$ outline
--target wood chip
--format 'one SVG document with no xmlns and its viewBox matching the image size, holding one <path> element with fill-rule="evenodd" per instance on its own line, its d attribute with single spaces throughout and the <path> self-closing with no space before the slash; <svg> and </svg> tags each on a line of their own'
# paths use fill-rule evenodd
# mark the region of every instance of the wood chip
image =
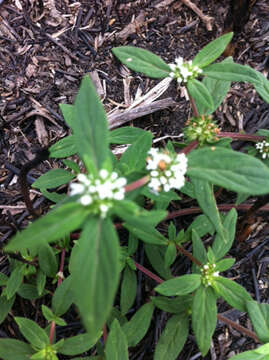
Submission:
<svg viewBox="0 0 269 360">
<path fill-rule="evenodd" d="M 122 30 L 117 34 L 116 35 L 117 38 L 122 41 L 125 41 L 131 34 L 136 33 L 137 29 L 144 24 L 145 20 L 145 12 L 143 11 L 141 11 L 137 17 Z"/>
</svg>

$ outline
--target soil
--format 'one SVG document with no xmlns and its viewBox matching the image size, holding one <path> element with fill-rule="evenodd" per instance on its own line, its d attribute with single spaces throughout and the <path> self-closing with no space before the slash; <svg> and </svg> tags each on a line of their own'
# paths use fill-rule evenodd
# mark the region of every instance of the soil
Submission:
<svg viewBox="0 0 269 360">
<path fill-rule="evenodd" d="M 25 227 L 32 219 L 27 210 L 18 181 L 18 174 L 23 165 L 34 158 L 37 149 L 46 147 L 70 133 L 58 107 L 62 103 L 73 104 L 82 76 L 89 74 L 96 79 L 98 90 L 107 113 L 112 114 L 123 111 L 138 97 L 145 94 L 159 82 L 128 70 L 116 60 L 111 51 L 113 47 L 128 45 L 145 48 L 160 56 L 167 62 L 173 62 L 178 55 L 189 61 L 204 45 L 222 34 L 227 25 L 226 21 L 229 10 L 229 2 L 213 0 L 193 0 L 194 4 L 206 15 L 212 18 L 212 29 L 190 8 L 179 0 L 154 1 L 146 0 L 129 1 L 125 0 L 0 0 L 0 185 L 0 232 L 2 244 L 6 243 L 16 231 Z M 265 212 L 255 219 L 255 230 L 243 245 L 236 244 L 229 253 L 236 258 L 236 265 L 227 276 L 236 279 L 257 299 L 268 302 L 268 284 L 267 269 L 269 245 L 267 217 Z M 234 83 L 224 102 L 213 116 L 224 131 L 254 133 L 260 128 L 269 128 L 269 106 L 256 93 L 250 84 Z M 236 31 L 233 52 L 234 61 L 243 64 L 247 64 L 267 75 L 266 58 L 269 54 L 269 5 L 267 0 L 257 0 L 239 28 L 234 26 Z M 127 125 L 140 127 L 151 131 L 157 139 L 178 137 L 181 133 L 185 122 L 192 113 L 184 93 L 173 83 L 161 97 L 163 99 L 172 98 L 177 104 L 130 121 Z M 257 347 L 253 340 L 223 324 L 219 324 L 209 353 L 204 359 L 225 359 L 236 353 Z M 152 359 L 153 350 L 167 317 L 157 310 L 148 335 L 136 348 L 130 350 L 130 359 Z M 41 319 L 41 315 L 36 312 L 41 304 L 24 301 L 16 305 L 16 315 Z M 197 359 L 202 358 L 191 334 L 187 343 L 178 359 Z M 12 319 L 9 315 L 2 327 L 0 337 L 22 338 Z M 250 322 L 243 314 L 230 310 L 225 304 L 219 303 L 219 311 L 250 328 Z M 36 177 L 52 168 L 63 167 L 62 162 L 50 160 L 31 171 L 31 177 Z M 31 198 L 35 205 L 41 207 L 42 213 L 46 213 L 51 203 L 43 198 L 37 191 L 31 189 Z M 2 253 L 0 270 L 8 274 L 8 260 Z M 231 202 L 231 194 L 223 192 L 218 199 L 219 203 Z M 187 225 L 193 220 L 193 216 L 186 216 L 180 225 Z M 143 279 L 139 283 L 146 298 L 145 284 L 148 280 Z M 76 322 L 76 314 L 69 314 L 69 322 Z M 75 334 L 77 328 L 69 327 L 68 331 Z M 175 266 L 176 271 L 182 267 L 180 261 Z M 135 310 L 139 307 L 137 302 Z"/>
</svg>

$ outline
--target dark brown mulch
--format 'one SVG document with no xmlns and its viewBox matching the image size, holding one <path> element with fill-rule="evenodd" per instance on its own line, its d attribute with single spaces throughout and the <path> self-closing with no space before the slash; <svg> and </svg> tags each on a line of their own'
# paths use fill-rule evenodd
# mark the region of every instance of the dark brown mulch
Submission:
<svg viewBox="0 0 269 360">
<path fill-rule="evenodd" d="M 59 110 L 59 103 L 72 103 L 84 74 L 97 71 L 101 84 L 99 88 L 107 114 L 118 109 L 124 110 L 138 94 L 145 94 L 158 82 L 127 70 L 112 56 L 111 49 L 124 44 L 146 48 L 161 56 L 164 60 L 172 62 L 177 55 L 189 60 L 207 43 L 222 34 L 228 7 L 228 2 L 212 0 L 197 0 L 193 1 L 203 13 L 213 18 L 213 29 L 209 31 L 199 17 L 179 0 L 165 2 L 171 4 L 161 7 L 162 1 L 138 0 L 134 1 L 106 0 L 1 0 L 0 5 L 0 137 L 1 144 L 0 163 L 0 198 L 1 202 L 0 233 L 3 242 L 9 240 L 16 230 L 24 228 L 31 219 L 26 209 L 16 175 L 23 164 L 32 159 L 37 148 L 45 147 L 69 133 Z M 256 297 L 268 302 L 266 267 L 268 256 L 268 233 L 267 218 L 264 214 L 258 219 L 256 231 L 240 251 L 236 245 L 230 253 L 237 258 L 237 264 L 228 276 L 236 278 Z M 251 134 L 259 128 L 269 128 L 269 105 L 260 99 L 250 85 L 235 83 L 224 103 L 214 115 L 225 131 L 235 131 L 244 130 Z M 242 64 L 247 64 L 260 71 L 264 71 L 265 60 L 269 53 L 269 5 L 267 0 L 257 0 L 251 11 L 249 20 L 236 37 L 234 60 Z M 183 95 L 179 96 L 174 83 L 162 97 L 171 97 L 177 101 L 177 105 L 134 120 L 132 124 L 152 131 L 156 138 L 179 135 L 186 120 L 190 114 L 190 108 Z M 214 338 L 214 345 L 206 359 L 224 359 L 231 354 L 257 346 L 253 341 L 231 329 L 219 325 Z M 151 359 L 154 345 L 164 324 L 164 315 L 158 312 L 148 336 L 131 354 L 131 359 Z M 198 351 L 191 335 L 180 359 L 197 359 Z M 10 316 L 5 323 L 0 336 L 19 337 Z M 48 161 L 30 173 L 35 177 L 51 168 L 62 166 L 60 162 Z M 40 204 L 44 213 L 48 210 L 50 203 L 42 198 L 36 191 L 31 191 L 32 199 L 36 205 Z M 25 317 L 34 314 L 39 304 L 27 304 L 27 310 L 22 310 L 22 303 L 16 306 Z M 250 324 L 235 311 L 233 320 L 239 320 L 247 328 Z M 7 272 L 7 263 L 4 255 L 0 271 Z M 226 202 L 229 195 L 224 193 L 220 199 Z M 228 308 L 220 304 L 220 312 Z M 254 256 L 250 256 L 252 250 L 258 249 Z M 188 224 L 192 219 L 181 220 Z M 75 321 L 70 313 L 70 323 Z"/>
</svg>

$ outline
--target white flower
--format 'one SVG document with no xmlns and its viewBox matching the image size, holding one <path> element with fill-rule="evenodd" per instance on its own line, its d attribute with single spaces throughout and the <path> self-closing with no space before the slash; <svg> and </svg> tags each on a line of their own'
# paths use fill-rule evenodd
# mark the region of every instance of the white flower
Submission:
<svg viewBox="0 0 269 360">
<path fill-rule="evenodd" d="M 189 80 L 195 78 L 200 74 L 202 73 L 202 69 L 200 69 L 197 65 L 193 65 L 191 60 L 185 63 L 182 57 L 179 57 L 175 59 L 175 63 L 169 64 L 171 71 L 169 74 L 169 77 L 176 79 L 179 84 L 183 82 L 185 83 Z"/>
<path fill-rule="evenodd" d="M 171 154 L 166 151 L 161 151 L 153 147 L 148 153 L 147 164 L 146 169 L 149 170 L 151 178 L 148 185 L 151 190 L 156 193 L 162 191 L 168 192 L 173 188 L 179 189 L 184 186 L 185 180 L 184 176 L 187 170 L 187 157 L 183 154 Z"/>
<path fill-rule="evenodd" d="M 107 178 L 109 173 L 108 172 L 106 169 L 101 169 L 99 173 L 99 175 L 102 179 L 106 179 Z"/>
<path fill-rule="evenodd" d="M 88 194 L 86 194 L 81 197 L 80 198 L 80 203 L 84 206 L 90 205 L 92 202 L 92 197 Z"/>
<path fill-rule="evenodd" d="M 72 183 L 70 186 L 70 195 L 73 196 L 78 194 L 82 194 L 84 192 L 85 188 L 85 186 L 83 184 L 79 183 Z"/>
<path fill-rule="evenodd" d="M 109 206 L 105 205 L 106 204 L 101 204 L 100 206 L 101 216 L 104 217 L 105 217 L 106 214 L 109 209 Z"/>
<path fill-rule="evenodd" d="M 127 182 L 125 178 L 121 177 L 120 178 L 116 172 L 109 173 L 106 169 L 101 169 L 99 172 L 99 177 L 95 177 L 92 175 L 79 174 L 77 177 L 78 182 L 70 184 L 70 196 L 80 195 L 78 200 L 82 206 L 89 206 L 93 213 L 97 213 L 101 215 L 101 217 L 105 217 L 108 211 L 113 204 L 113 200 L 123 200 L 125 196 L 125 186 Z"/>
<path fill-rule="evenodd" d="M 262 142 L 258 142 L 256 145 L 256 149 L 258 150 L 261 155 L 263 159 L 269 158 L 269 143 L 267 141 L 263 140 Z"/>
</svg>

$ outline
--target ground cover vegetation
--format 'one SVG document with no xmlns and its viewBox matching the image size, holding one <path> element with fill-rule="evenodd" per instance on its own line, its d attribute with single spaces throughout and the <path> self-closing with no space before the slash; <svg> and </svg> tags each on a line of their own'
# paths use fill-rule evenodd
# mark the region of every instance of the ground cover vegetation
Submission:
<svg viewBox="0 0 269 360">
<path fill-rule="evenodd" d="M 2 287 L 0 317 L 3 322 L 18 296 L 29 300 L 49 298 L 40 308 L 47 325 L 43 328 L 34 321 L 20 316 L 14 318 L 25 340 L 0 339 L 0 356 L 4 359 L 61 359 L 63 355 L 73 359 L 129 359 L 128 349 L 134 347 L 147 336 L 154 311 L 162 310 L 169 316 L 152 355 L 155 360 L 177 358 L 184 347 L 190 331 L 203 357 L 207 355 L 219 319 L 262 344 L 255 349 L 236 355 L 231 359 L 269 359 L 269 305 L 255 301 L 247 290 L 225 274 L 234 265 L 235 259 L 227 255 L 235 240 L 238 215 L 234 205 L 221 210 L 216 203 L 216 193 L 223 188 L 236 194 L 236 206 L 252 196 L 260 196 L 249 212 L 256 210 L 266 204 L 269 191 L 269 131 L 264 129 L 253 135 L 221 132 L 212 115 L 225 98 L 232 81 L 249 82 L 265 102 L 269 103 L 269 82 L 262 74 L 248 66 L 235 63 L 231 58 L 216 62 L 231 40 L 234 33 L 228 33 L 207 44 L 192 60 L 187 62 L 181 57 L 176 58 L 174 63 L 166 63 L 158 56 L 146 50 L 129 46 L 116 47 L 112 51 L 115 57 L 132 70 L 156 79 L 169 78 L 186 89 L 194 115 L 186 121 L 183 142 L 168 141 L 164 147 L 153 146 L 153 137 L 151 132 L 133 127 L 123 127 L 109 132 L 106 114 L 90 78 L 84 76 L 74 104 L 61 104 L 61 112 L 73 133 L 49 147 L 49 157 L 63 159 L 66 169 L 53 169 L 41 176 L 34 182 L 33 187 L 40 190 L 44 197 L 55 203 L 49 212 L 15 235 L 4 248 L 10 259 L 10 276 L 1 273 L 0 281 Z M 181 211 L 170 211 L 171 203 L 181 201 L 183 195 L 196 200 L 202 212 L 187 228 L 176 228 L 173 219 L 181 216 Z M 137 269 L 152 280 L 151 296 L 130 317 L 129 312 L 135 300 L 137 288 Z M 85 329 L 84 333 L 58 340 L 57 331 L 67 325 L 65 317 L 72 307 L 76 310 Z M 217 313 L 220 300 L 240 312 L 247 312 L 255 331 L 245 328 Z M 142 242 L 145 247 L 145 251 L 154 273 L 134 260 L 134 255 Z M 172 263 L 185 258 L 192 262 L 191 270 L 174 275 L 171 271 Z M 232 149 L 231 142 L 242 137 L 253 143 L 245 153 Z M 118 159 L 111 150 L 111 144 L 129 144 L 127 148 Z M 59 193 L 56 188 L 69 183 L 67 192 Z M 167 234 L 161 231 L 160 224 L 167 224 Z M 203 238 L 210 239 L 205 245 Z M 125 236 L 119 236 L 121 230 Z"/>
</svg>

